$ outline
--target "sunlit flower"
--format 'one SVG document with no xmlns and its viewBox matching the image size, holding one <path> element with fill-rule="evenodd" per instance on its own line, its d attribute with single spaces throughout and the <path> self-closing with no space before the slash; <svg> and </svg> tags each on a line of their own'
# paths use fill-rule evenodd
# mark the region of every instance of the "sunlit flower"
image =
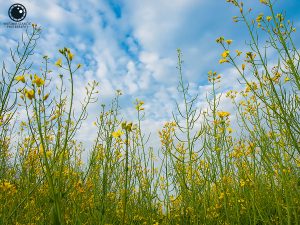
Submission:
<svg viewBox="0 0 300 225">
<path fill-rule="evenodd" d="M 56 66 L 61 67 L 62 67 L 62 59 L 60 57 L 55 63 Z"/>
<path fill-rule="evenodd" d="M 221 64 L 229 62 L 229 60 L 225 58 L 223 58 L 219 60 L 220 65 Z"/>
<path fill-rule="evenodd" d="M 226 42 L 229 46 L 231 44 L 233 40 L 226 40 Z"/>
<path fill-rule="evenodd" d="M 34 94 L 35 94 L 34 90 L 29 90 L 25 89 L 25 95 L 28 99 L 32 100 L 34 98 Z"/>
<path fill-rule="evenodd" d="M 246 183 L 242 178 L 240 181 L 240 186 L 243 187 L 244 187 Z"/>
<path fill-rule="evenodd" d="M 237 50 L 236 49 L 237 56 L 239 56 L 243 53 L 241 51 Z"/>
<path fill-rule="evenodd" d="M 121 125 L 122 129 L 123 129 L 128 132 L 131 132 L 133 129 L 132 130 L 133 126 L 132 122 L 128 123 L 125 121 L 124 122 L 123 121 Z"/>
<path fill-rule="evenodd" d="M 289 80 L 290 82 L 290 78 L 288 77 L 287 77 L 284 79 L 284 83 L 288 82 Z"/>
<path fill-rule="evenodd" d="M 269 2 L 269 0 L 260 0 L 261 3 L 267 5 Z"/>
<path fill-rule="evenodd" d="M 15 79 L 17 81 L 22 81 L 20 82 L 25 83 L 25 76 L 23 75 L 19 75 L 21 76 L 16 76 Z"/>
<path fill-rule="evenodd" d="M 260 23 L 261 22 L 263 18 L 263 14 L 262 13 L 258 15 L 256 19 L 257 23 Z"/>
<path fill-rule="evenodd" d="M 45 82 L 42 78 L 38 77 L 35 73 L 34 75 L 34 78 L 33 83 L 37 85 L 39 87 L 45 84 Z"/>
<path fill-rule="evenodd" d="M 0 188 L 5 191 L 15 189 L 14 185 L 7 181 L 4 181 L 3 184 L 0 184 Z"/>
<path fill-rule="evenodd" d="M 51 93 L 47 93 L 43 98 L 44 101 L 47 100 L 50 94 Z"/>
<path fill-rule="evenodd" d="M 50 150 L 47 150 L 49 151 L 46 151 L 46 155 L 49 159 L 52 155 L 54 153 Z"/>
<path fill-rule="evenodd" d="M 139 111 L 141 111 L 145 109 L 142 107 L 144 103 L 144 102 L 137 99 L 136 102 L 136 107 L 135 108 Z"/>
<path fill-rule="evenodd" d="M 256 56 L 256 54 L 254 54 L 251 52 L 247 52 L 246 54 L 246 58 L 251 60 L 255 60 L 254 59 Z"/>
<path fill-rule="evenodd" d="M 281 23 L 284 19 L 284 18 L 282 14 L 278 13 L 276 16 L 279 20 Z"/>
<path fill-rule="evenodd" d="M 245 64 L 242 64 L 242 70 L 245 70 Z"/>
<path fill-rule="evenodd" d="M 120 130 L 116 130 L 118 131 L 112 132 L 112 136 L 115 138 L 120 138 L 122 136 L 123 132 Z"/>
<path fill-rule="evenodd" d="M 230 51 L 229 50 L 225 50 L 221 55 L 224 59 L 225 58 L 229 55 Z"/>
<path fill-rule="evenodd" d="M 224 41 L 224 37 L 220 37 L 216 39 L 217 44 L 218 43 L 222 43 Z"/>
<path fill-rule="evenodd" d="M 68 54 L 68 58 L 72 61 L 72 60 L 74 56 L 74 54 L 72 54 L 69 50 Z"/>
<path fill-rule="evenodd" d="M 225 197 L 225 194 L 222 192 L 219 197 L 220 201 L 221 200 Z"/>
<path fill-rule="evenodd" d="M 216 113 L 218 114 L 217 115 L 222 118 L 225 117 L 227 117 L 231 114 L 228 112 L 224 111 L 220 111 Z"/>
</svg>

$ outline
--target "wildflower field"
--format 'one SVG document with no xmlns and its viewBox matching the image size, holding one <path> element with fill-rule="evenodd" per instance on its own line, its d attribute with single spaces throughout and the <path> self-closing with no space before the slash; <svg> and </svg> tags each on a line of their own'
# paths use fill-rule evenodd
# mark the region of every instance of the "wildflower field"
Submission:
<svg viewBox="0 0 300 225">
<path fill-rule="evenodd" d="M 190 95 L 188 83 L 185 79 L 181 50 L 177 49 L 178 65 L 178 90 L 182 97 L 182 102 L 178 102 L 172 121 L 165 123 L 158 133 L 161 145 L 149 147 L 149 135 L 143 132 L 143 119 L 148 116 L 143 101 L 137 99 L 134 106 L 136 110 L 136 121 L 129 121 L 120 113 L 119 100 L 122 94 L 118 89 L 110 105 L 101 105 L 93 131 L 98 134 L 91 149 L 86 149 L 75 136 L 88 116 L 88 105 L 98 103 L 101 80 L 87 83 L 85 96 L 79 115 L 74 113 L 74 96 L 78 94 L 74 88 L 74 76 L 80 73 L 82 65 L 73 63 L 75 56 L 69 48 L 61 48 L 54 59 L 44 56 L 40 65 L 31 64 L 31 58 L 39 44 L 39 37 L 43 35 L 40 27 L 34 24 L 24 34 L 17 47 L 11 50 L 12 67 L 3 63 L 0 90 L 0 224 L 16 225 L 51 224 L 57 225 L 72 224 L 99 224 L 103 225 L 122 224 L 148 224 L 152 225 L 167 224 L 181 225 L 196 224 L 290 224 L 300 224 L 300 98 L 299 51 L 292 38 L 298 37 L 292 22 L 282 13 L 275 12 L 270 0 L 259 0 L 269 11 L 268 15 L 254 15 L 238 0 L 226 0 L 240 15 L 233 17 L 233 22 L 243 23 L 248 30 L 248 52 L 237 51 L 231 38 L 216 38 L 216 45 L 220 50 L 220 60 L 215 64 L 230 64 L 239 75 L 239 80 L 244 86 L 243 91 L 231 90 L 222 94 L 231 100 L 236 113 L 224 111 L 219 105 L 220 97 L 218 89 L 225 77 L 213 71 L 208 71 L 208 81 L 212 88 L 207 94 L 207 109 L 197 108 L 197 96 Z M 275 52 L 276 58 L 268 58 L 269 51 Z M 263 44 L 259 38 L 262 33 L 267 37 Z M 238 129 L 232 129 L 232 120 L 238 125 Z M 25 120 L 18 119 L 18 113 L 22 113 Z M 88 154 L 88 161 L 83 160 L 83 154 Z M 55 75 L 56 85 L 51 84 Z"/>
</svg>

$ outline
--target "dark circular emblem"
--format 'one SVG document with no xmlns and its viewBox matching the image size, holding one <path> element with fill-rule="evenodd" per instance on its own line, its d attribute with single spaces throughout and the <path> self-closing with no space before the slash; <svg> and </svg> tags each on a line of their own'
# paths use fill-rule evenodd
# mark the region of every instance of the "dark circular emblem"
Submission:
<svg viewBox="0 0 300 225">
<path fill-rule="evenodd" d="M 10 19 L 16 22 L 19 22 L 25 19 L 27 12 L 25 7 L 21 4 L 15 4 L 11 5 L 11 6 L 8 11 L 8 16 L 9 14 Z"/>
</svg>

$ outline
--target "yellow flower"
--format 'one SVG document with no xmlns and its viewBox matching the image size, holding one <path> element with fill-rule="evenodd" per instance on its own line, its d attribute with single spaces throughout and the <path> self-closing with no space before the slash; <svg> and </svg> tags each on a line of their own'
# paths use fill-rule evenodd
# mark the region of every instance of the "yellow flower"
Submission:
<svg viewBox="0 0 300 225">
<path fill-rule="evenodd" d="M 225 58 L 223 58 L 219 60 L 219 62 L 220 64 L 224 63 L 229 62 L 229 60 Z"/>
<path fill-rule="evenodd" d="M 62 59 L 60 57 L 55 63 L 56 66 L 61 67 L 62 67 Z"/>
<path fill-rule="evenodd" d="M 218 43 L 222 43 L 224 41 L 224 37 L 220 37 L 216 39 L 217 44 Z"/>
<path fill-rule="evenodd" d="M 227 0 L 225 1 L 233 4 L 236 6 L 238 6 L 238 4 L 236 0 Z"/>
<path fill-rule="evenodd" d="M 35 73 L 34 75 L 34 78 L 33 83 L 37 85 L 39 87 L 45 84 L 45 82 L 42 78 L 38 77 Z"/>
<path fill-rule="evenodd" d="M 28 99 L 32 100 L 34 98 L 34 94 L 35 94 L 34 90 L 29 90 L 25 89 L 25 95 Z"/>
<path fill-rule="evenodd" d="M 83 65 L 79 64 L 77 65 L 77 69 L 78 69 Z"/>
<path fill-rule="evenodd" d="M 231 114 L 228 112 L 222 111 L 218 111 L 220 112 L 217 112 L 217 115 L 222 118 L 225 117 L 227 117 Z"/>
<path fill-rule="evenodd" d="M 145 109 L 141 106 L 145 103 L 144 102 L 137 99 L 136 102 L 136 109 L 139 111 L 141 111 Z"/>
<path fill-rule="evenodd" d="M 241 187 L 245 186 L 246 182 L 242 179 L 240 181 L 240 185 Z"/>
<path fill-rule="evenodd" d="M 285 83 L 289 81 L 290 81 L 289 77 L 287 77 L 284 79 L 284 83 Z"/>
<path fill-rule="evenodd" d="M 300 167 L 300 159 L 296 159 L 296 163 L 297 167 Z"/>
<path fill-rule="evenodd" d="M 256 19 L 257 23 L 260 23 L 261 22 L 263 18 L 263 14 L 262 13 L 258 15 Z"/>
<path fill-rule="evenodd" d="M 46 156 L 49 158 L 51 158 L 52 154 L 53 154 L 51 150 L 47 150 L 49 151 L 46 151 Z"/>
<path fill-rule="evenodd" d="M 133 126 L 132 122 L 131 122 L 127 124 L 126 129 L 129 133 L 130 132 L 132 131 L 132 124 Z"/>
<path fill-rule="evenodd" d="M 4 191 L 9 190 L 14 188 L 14 184 L 13 186 L 10 182 L 7 181 L 3 181 L 5 182 L 1 185 L 0 186 Z"/>
<path fill-rule="evenodd" d="M 254 54 L 251 52 L 247 52 L 246 54 L 246 58 L 251 60 L 255 60 L 254 59 L 256 56 L 256 54 Z"/>
<path fill-rule="evenodd" d="M 231 44 L 233 40 L 226 40 L 226 42 L 229 46 Z"/>
<path fill-rule="evenodd" d="M 234 16 L 233 19 L 234 22 L 238 22 L 239 20 L 238 21 L 238 16 Z"/>
<path fill-rule="evenodd" d="M 269 2 L 269 0 L 260 0 L 260 3 L 267 5 Z"/>
<path fill-rule="evenodd" d="M 112 136 L 115 138 L 120 138 L 123 133 L 121 130 L 116 130 L 118 131 L 112 132 Z"/>
<path fill-rule="evenodd" d="M 245 64 L 242 64 L 242 70 L 245 70 Z"/>
<path fill-rule="evenodd" d="M 16 81 L 20 81 L 24 83 L 25 83 L 25 79 L 24 75 L 19 75 L 21 76 L 16 76 L 15 79 Z"/>
<path fill-rule="evenodd" d="M 121 126 L 123 127 L 121 128 L 128 132 L 131 132 L 133 130 L 133 126 L 132 122 L 128 123 L 125 121 L 123 122 L 122 122 Z"/>
<path fill-rule="evenodd" d="M 58 118 L 59 116 L 59 114 L 55 114 L 57 115 L 53 115 L 50 119 L 52 121 Z"/>
<path fill-rule="evenodd" d="M 230 51 L 229 50 L 225 50 L 221 55 L 224 59 L 225 58 L 229 55 Z"/>
<path fill-rule="evenodd" d="M 282 14 L 278 13 L 276 16 L 279 20 L 281 23 L 284 19 L 284 18 Z"/>
<path fill-rule="evenodd" d="M 222 192 L 219 197 L 220 201 L 221 200 L 224 198 L 225 194 Z"/>
<path fill-rule="evenodd" d="M 268 16 L 266 17 L 267 21 L 271 21 L 272 17 L 270 16 Z"/>
<path fill-rule="evenodd" d="M 243 53 L 241 51 L 237 50 L 236 49 L 237 56 L 239 56 Z"/>
<path fill-rule="evenodd" d="M 51 93 L 47 93 L 43 98 L 44 101 L 47 100 L 50 94 Z"/>
<path fill-rule="evenodd" d="M 72 60 L 74 56 L 69 50 L 68 54 L 68 58 L 72 61 Z"/>
</svg>

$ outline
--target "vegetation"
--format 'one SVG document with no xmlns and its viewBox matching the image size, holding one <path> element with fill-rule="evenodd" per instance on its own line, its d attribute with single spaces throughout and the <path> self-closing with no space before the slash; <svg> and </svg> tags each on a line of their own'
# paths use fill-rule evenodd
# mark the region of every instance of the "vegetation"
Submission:
<svg viewBox="0 0 300 225">
<path fill-rule="evenodd" d="M 230 63 L 240 75 L 240 81 L 246 86 L 243 91 L 232 90 L 226 93 L 226 97 L 230 98 L 237 115 L 221 110 L 218 90 L 222 77 L 216 72 L 209 71 L 208 80 L 213 90 L 207 94 L 208 109 L 197 109 L 197 96 L 190 96 L 188 83 L 184 81 L 181 50 L 178 50 L 179 91 L 184 102 L 177 105 L 177 111 L 173 115 L 174 120 L 164 124 L 159 133 L 161 144 L 154 149 L 147 147 L 148 137 L 142 132 L 143 120 L 145 116 L 144 101 L 136 100 L 137 122 L 129 122 L 122 119 L 118 102 L 121 92 L 117 92 L 109 107 L 102 105 L 95 126 L 97 137 L 89 153 L 74 137 L 88 115 L 87 106 L 97 101 L 97 82 L 88 83 L 86 95 L 79 114 L 74 115 L 74 95 L 79 94 L 74 90 L 73 77 L 82 65 L 74 65 L 74 56 L 68 48 L 59 49 L 60 57 L 55 64 L 61 72 L 57 89 L 51 92 L 50 60 L 47 56 L 43 57 L 43 69 L 37 74 L 32 74 L 33 68 L 30 60 L 41 32 L 40 28 L 34 24 L 11 55 L 14 66 L 9 69 L 3 64 L 0 96 L 0 224 L 130 224 L 256 224 L 300 224 L 300 150 L 299 95 L 300 87 L 299 64 L 299 53 L 292 39 L 292 35 L 295 30 L 292 23 L 282 14 L 275 13 L 270 0 L 260 0 L 269 10 L 269 15 L 260 14 L 254 20 L 248 19 L 250 12 L 238 0 L 226 0 L 239 9 L 240 15 L 233 18 L 235 22 L 243 22 L 249 30 L 250 51 L 245 53 L 231 49 L 233 42 L 222 37 L 216 40 L 223 49 L 219 63 Z M 262 33 L 267 36 L 267 42 L 262 46 L 258 36 Z M 83 164 L 82 157 L 83 151 L 90 156 L 87 162 Z M 15 119 L 20 111 L 26 119 L 22 121 Z M 276 53 L 276 58 L 267 58 L 269 50 Z M 231 128 L 233 119 L 239 126 L 238 130 Z"/>
</svg>

